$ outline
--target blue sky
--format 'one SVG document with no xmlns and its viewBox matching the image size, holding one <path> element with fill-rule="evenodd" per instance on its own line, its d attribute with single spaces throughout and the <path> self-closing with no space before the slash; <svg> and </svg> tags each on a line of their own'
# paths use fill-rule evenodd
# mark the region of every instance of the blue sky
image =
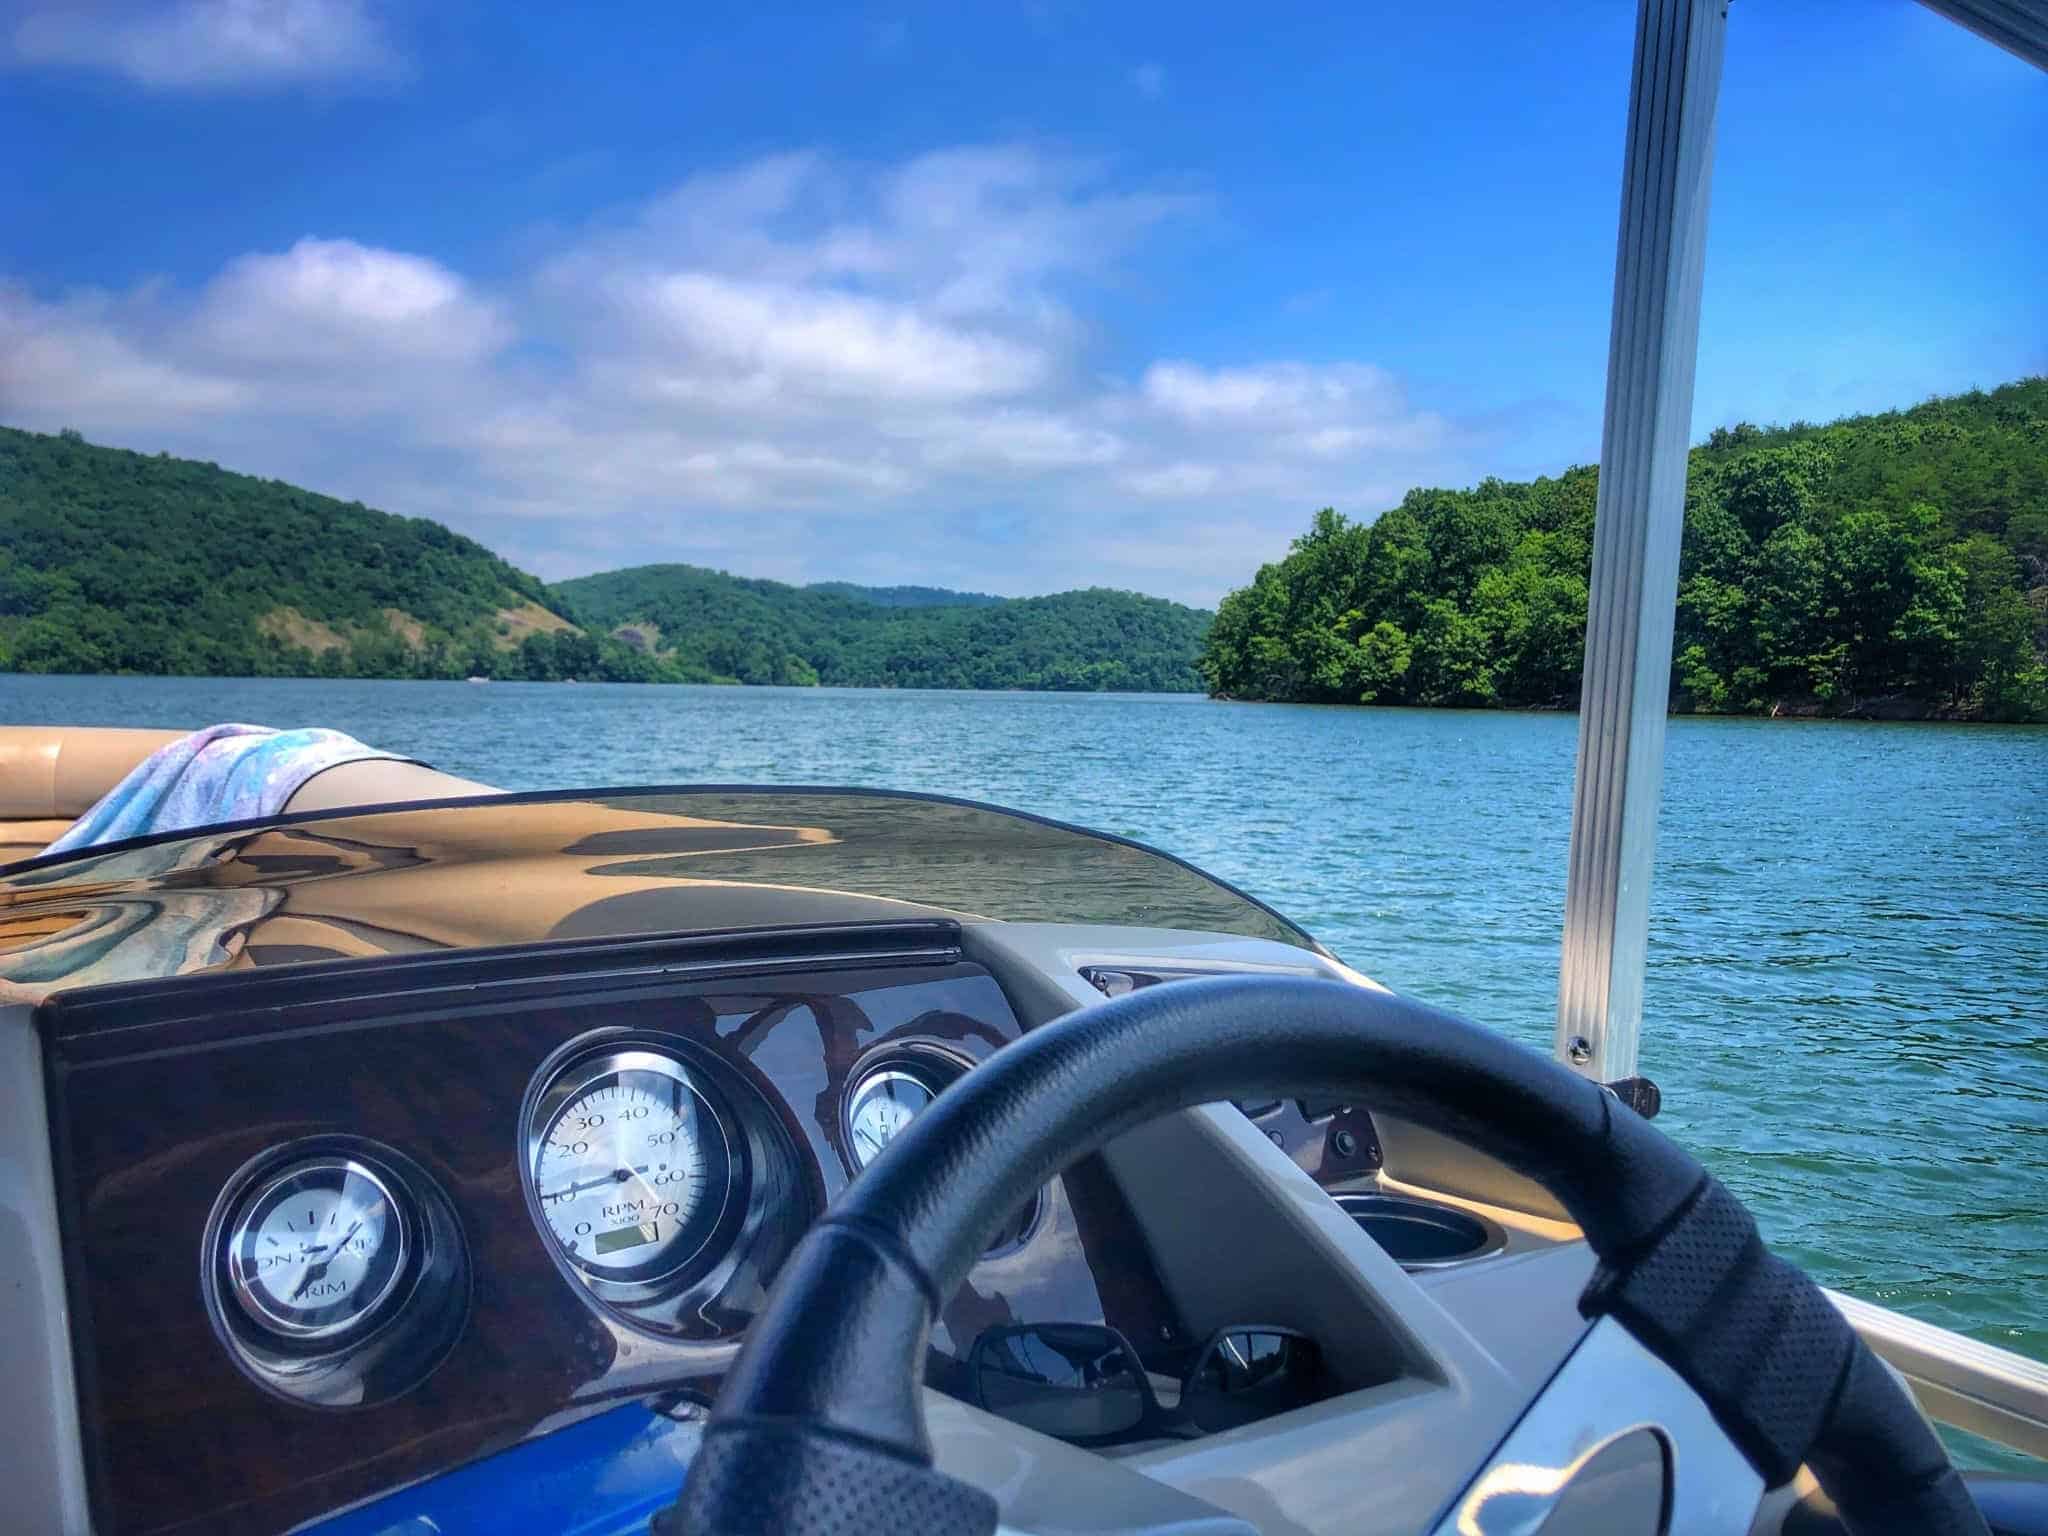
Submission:
<svg viewBox="0 0 2048 1536">
<path fill-rule="evenodd" d="M 549 577 L 667 558 L 792 580 L 923 581 L 1013 594 L 1110 583 L 1209 604 L 1283 549 L 1319 504 L 1369 517 L 1413 485 L 1549 472 L 1596 458 L 1633 10 L 1625 5 L 1098 6 L 1057 0 L 988 6 L 524 8 L 366 0 L 176 0 L 161 4 L 0 4 L 0 421 L 197 456 L 451 524 Z M 1695 425 L 1825 417 L 2048 370 L 2048 78 L 1906 0 L 1738 0 L 1729 27 Z"/>
</svg>

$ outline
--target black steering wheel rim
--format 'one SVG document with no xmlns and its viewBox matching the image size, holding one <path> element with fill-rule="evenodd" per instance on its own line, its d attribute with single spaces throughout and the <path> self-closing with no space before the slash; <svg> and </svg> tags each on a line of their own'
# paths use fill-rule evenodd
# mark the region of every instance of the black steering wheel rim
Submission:
<svg viewBox="0 0 2048 1536">
<path fill-rule="evenodd" d="M 1984 1523 L 1926 1420 L 1809 1277 L 1765 1249 L 1746 1210 L 1691 1157 L 1600 1087 L 1506 1038 L 1399 995 L 1327 980 L 1232 976 L 1140 990 L 1033 1030 L 947 1090 L 842 1194 L 785 1265 L 721 1393 L 668 1529 L 734 1536 L 776 1530 L 851 1534 L 883 1514 L 891 1526 L 960 1532 L 993 1530 L 994 1501 L 932 1471 L 919 1384 L 932 1319 L 1010 1212 L 1065 1166 L 1137 1125 L 1173 1110 L 1234 1097 L 1335 1093 L 1424 1124 L 1477 1148 L 1546 1187 L 1577 1221 L 1601 1264 L 1579 1305 L 1587 1316 L 1610 1315 L 1685 1380 L 1770 1487 L 1808 1463 L 1857 1536 L 1892 1530 L 1978 1536 Z"/>
</svg>

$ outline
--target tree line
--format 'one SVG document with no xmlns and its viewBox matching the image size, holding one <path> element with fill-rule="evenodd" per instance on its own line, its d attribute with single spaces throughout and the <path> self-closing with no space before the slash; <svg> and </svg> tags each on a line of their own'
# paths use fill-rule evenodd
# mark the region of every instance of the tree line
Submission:
<svg viewBox="0 0 2048 1536">
<path fill-rule="evenodd" d="M 92 673 L 816 684 L 910 687 L 1199 690 L 1195 660 L 1209 615 L 1155 598 L 1097 590 L 1016 601 L 926 587 L 785 586 L 684 566 L 647 567 L 550 586 L 430 519 L 400 517 L 204 463 L 92 445 L 74 431 L 50 435 L 0 428 L 0 671 Z"/>
<path fill-rule="evenodd" d="M 957 603 L 933 589 L 861 589 L 835 583 L 806 587 L 736 577 L 687 565 L 654 565 L 570 580 L 555 589 L 572 610 L 697 680 L 838 686 L 1086 691 L 1197 691 L 1202 684 L 1194 664 L 1211 615 L 1167 600 L 1100 588 L 1032 598 L 996 599 L 965 593 Z"/>
<path fill-rule="evenodd" d="M 1250 700 L 1570 708 L 1578 699 L 1598 475 L 1590 466 L 1522 484 L 1490 479 L 1469 490 L 1419 489 L 1369 523 L 1321 510 L 1284 559 L 1264 567 L 1216 613 L 1103 588 L 1020 600 L 923 588 L 795 587 L 681 565 L 647 566 L 548 586 L 452 530 L 200 463 L 0 428 L 0 671 L 534 679 L 1210 692 Z M 1676 710 L 2048 720 L 2048 378 L 1827 424 L 1719 429 L 1691 454 L 1671 687 Z"/>
<path fill-rule="evenodd" d="M 1690 455 L 1671 685 L 1673 708 L 1688 712 L 1927 716 L 2048 721 L 2048 378 L 2030 378 L 1995 390 L 1935 399 L 1910 410 L 1768 429 L 1745 424 L 1716 431 Z M 1578 703 L 1598 469 L 1582 467 L 1524 484 L 1489 479 L 1469 490 L 1417 489 L 1368 524 L 1323 509 L 1288 553 L 1222 601 L 1199 664 L 1212 693 L 1246 699 L 1487 707 L 1571 707 Z"/>
</svg>

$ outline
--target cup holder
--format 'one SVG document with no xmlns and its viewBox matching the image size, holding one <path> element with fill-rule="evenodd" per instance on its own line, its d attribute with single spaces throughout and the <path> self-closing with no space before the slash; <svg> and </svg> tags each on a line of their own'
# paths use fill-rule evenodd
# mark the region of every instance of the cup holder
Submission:
<svg viewBox="0 0 2048 1536">
<path fill-rule="evenodd" d="M 1383 1193 L 1337 1195 L 1337 1204 L 1393 1259 L 1408 1271 L 1433 1269 L 1489 1256 L 1505 1246 L 1505 1235 L 1496 1224 L 1462 1209 L 1403 1195 Z"/>
</svg>

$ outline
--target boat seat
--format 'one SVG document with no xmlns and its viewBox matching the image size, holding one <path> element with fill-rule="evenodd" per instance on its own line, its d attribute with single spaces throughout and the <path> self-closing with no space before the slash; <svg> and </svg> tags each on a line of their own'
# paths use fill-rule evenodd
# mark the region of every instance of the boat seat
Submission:
<svg viewBox="0 0 2048 1536">
<path fill-rule="evenodd" d="M 70 819 L 35 820 L 31 819 L 0 819 L 0 866 L 35 857 L 73 825 Z"/>
<path fill-rule="evenodd" d="M 0 822 L 62 820 L 65 825 L 85 812 L 149 754 L 186 733 L 181 731 L 53 726 L 0 726 Z"/>
<path fill-rule="evenodd" d="M 183 734 L 179 731 L 59 726 L 0 726 L 0 864 L 27 859 L 42 851 L 149 754 Z"/>
</svg>

